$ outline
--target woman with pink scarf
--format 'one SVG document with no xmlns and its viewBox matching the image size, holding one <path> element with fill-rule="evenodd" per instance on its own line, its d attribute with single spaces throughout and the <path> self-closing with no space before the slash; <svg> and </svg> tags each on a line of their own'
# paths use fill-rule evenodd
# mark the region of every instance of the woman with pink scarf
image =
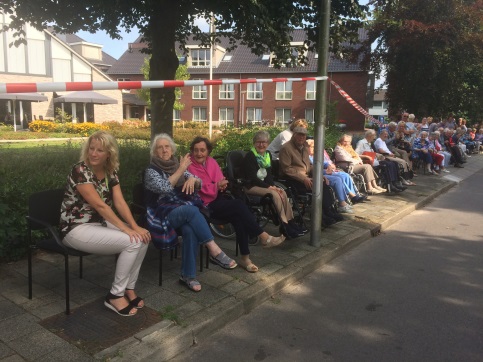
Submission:
<svg viewBox="0 0 483 362">
<path fill-rule="evenodd" d="M 226 189 L 228 183 L 215 159 L 209 156 L 213 148 L 210 141 L 203 137 L 198 136 L 192 142 L 190 146 L 191 158 L 192 164 L 188 167 L 188 171 L 202 180 L 202 187 L 199 194 L 205 205 L 210 211 L 210 216 L 216 219 L 226 220 L 232 224 L 236 232 L 236 238 L 240 248 L 241 260 L 237 263 L 249 272 L 258 272 L 258 267 L 250 260 L 249 243 L 249 239 L 257 236 L 263 247 L 268 248 L 281 244 L 284 240 L 283 236 L 276 237 L 270 235 L 261 228 L 258 224 L 255 217 L 242 200 L 236 199 L 227 199 L 219 197 L 220 193 Z"/>
</svg>

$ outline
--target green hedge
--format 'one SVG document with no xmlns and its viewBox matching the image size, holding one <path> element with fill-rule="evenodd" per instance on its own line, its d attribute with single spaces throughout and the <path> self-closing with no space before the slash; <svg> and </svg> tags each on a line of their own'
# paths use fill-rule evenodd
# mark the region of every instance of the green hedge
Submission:
<svg viewBox="0 0 483 362">
<path fill-rule="evenodd" d="M 66 178 L 72 165 L 78 161 L 81 146 L 80 141 L 71 141 L 54 146 L 38 146 L 23 148 L 11 148 L 0 144 L 0 260 L 14 260 L 23 256 L 26 251 L 26 227 L 25 216 L 27 212 L 27 202 L 29 195 L 40 190 L 64 187 Z M 140 182 L 143 169 L 149 164 L 149 133 L 144 137 L 122 139 L 118 137 L 121 164 L 119 174 L 124 195 L 127 201 L 131 201 L 131 191 L 135 183 Z M 215 146 L 212 156 L 224 156 L 229 150 L 240 149 L 246 150 L 250 147 L 253 134 L 261 128 L 225 129 L 222 134 L 215 132 L 213 139 Z M 196 135 L 208 135 L 208 128 L 184 128 L 176 127 L 174 131 L 174 138 L 179 147 L 178 155 L 188 152 L 189 143 Z M 333 147 L 339 135 L 338 131 L 334 129 L 328 129 L 326 135 L 326 147 Z M 147 132 L 142 129 L 113 128 L 113 134 L 119 134 L 124 133 L 130 136 L 138 132 Z M 273 128 L 264 128 L 271 134 L 272 138 L 279 133 L 281 129 Z"/>
</svg>

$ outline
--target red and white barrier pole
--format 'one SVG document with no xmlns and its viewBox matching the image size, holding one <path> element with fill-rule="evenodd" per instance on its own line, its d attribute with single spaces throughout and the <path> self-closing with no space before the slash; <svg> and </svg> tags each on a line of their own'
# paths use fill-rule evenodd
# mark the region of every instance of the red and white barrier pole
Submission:
<svg viewBox="0 0 483 362">
<path fill-rule="evenodd" d="M 143 81 L 98 82 L 51 82 L 29 83 L 0 83 L 0 93 L 17 93 L 40 92 L 54 92 L 77 91 L 112 90 L 131 89 L 160 88 L 182 87 L 205 85 L 239 84 L 254 83 L 294 82 L 313 81 L 327 79 L 327 77 L 306 77 L 304 78 L 279 78 L 257 79 L 233 79 L 211 80 L 187 80 Z"/>
</svg>

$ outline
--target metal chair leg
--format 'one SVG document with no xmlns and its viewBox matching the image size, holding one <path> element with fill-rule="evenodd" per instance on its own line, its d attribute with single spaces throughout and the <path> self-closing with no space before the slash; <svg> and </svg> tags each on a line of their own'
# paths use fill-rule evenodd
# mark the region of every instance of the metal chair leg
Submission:
<svg viewBox="0 0 483 362">
<path fill-rule="evenodd" d="M 66 309 L 66 315 L 70 315 L 70 292 L 69 287 L 70 289 L 69 280 L 69 264 L 68 255 L 64 255 L 65 263 L 65 281 Z"/>
</svg>

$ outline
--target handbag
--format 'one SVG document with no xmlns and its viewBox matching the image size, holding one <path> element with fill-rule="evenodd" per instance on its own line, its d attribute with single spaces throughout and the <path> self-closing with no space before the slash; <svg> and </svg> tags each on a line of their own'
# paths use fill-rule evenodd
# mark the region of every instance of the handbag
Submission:
<svg viewBox="0 0 483 362">
<path fill-rule="evenodd" d="M 196 193 L 189 195 L 181 192 L 181 188 L 176 187 L 171 194 L 165 196 L 158 200 L 158 206 L 154 209 L 148 208 L 147 213 L 147 219 L 148 229 L 151 233 L 153 245 L 158 249 L 163 250 L 168 250 L 174 248 L 179 242 L 177 233 L 168 220 L 167 217 L 170 212 L 176 208 L 183 205 L 192 205 L 197 207 L 201 210 L 205 208 L 199 195 Z"/>
<path fill-rule="evenodd" d="M 363 159 L 363 163 L 366 164 L 370 164 L 372 166 L 374 165 L 374 161 L 376 158 L 377 157 L 376 152 L 366 151 L 365 151 L 361 154 L 370 157 L 370 160 L 369 160 L 365 158 Z"/>
</svg>

